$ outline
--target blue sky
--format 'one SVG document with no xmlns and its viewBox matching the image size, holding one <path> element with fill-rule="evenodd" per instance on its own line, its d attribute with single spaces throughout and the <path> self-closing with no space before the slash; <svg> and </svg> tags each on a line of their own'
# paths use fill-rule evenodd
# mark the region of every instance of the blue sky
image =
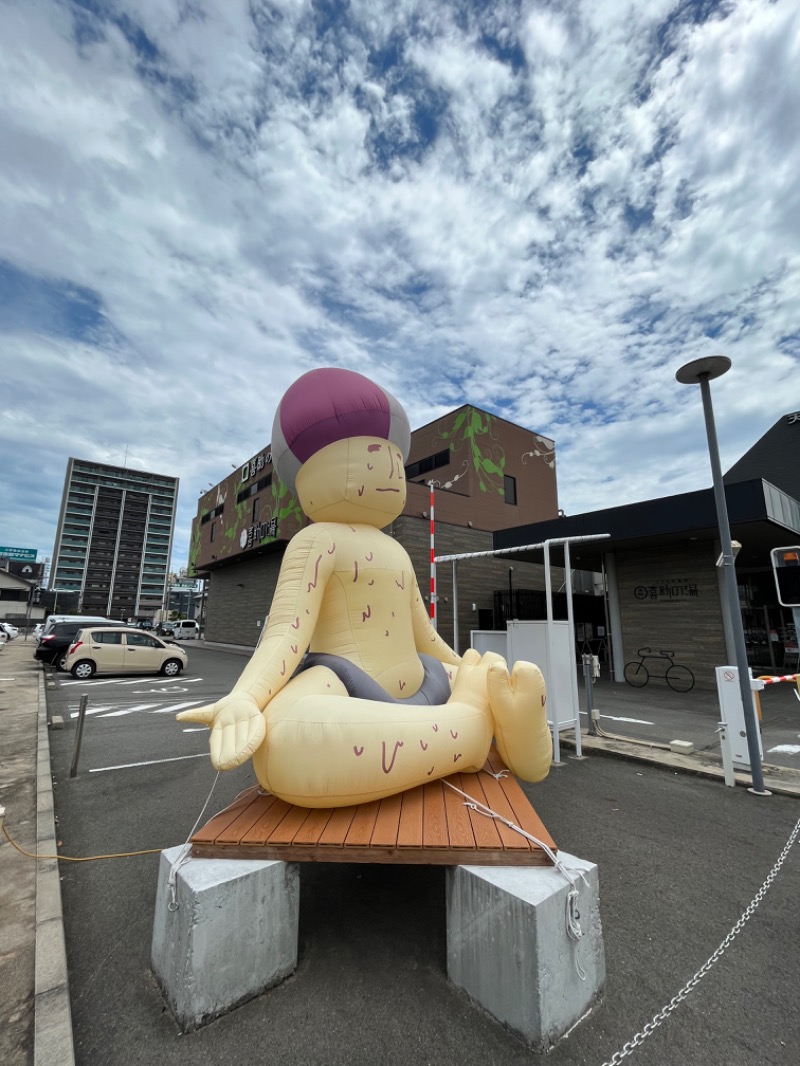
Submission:
<svg viewBox="0 0 800 1066">
<path fill-rule="evenodd" d="M 800 408 L 800 8 L 794 0 L 711 2 L 580 0 L 572 3 L 402 0 L 5 0 L 0 8 L 0 500 L 0 543 L 51 553 L 68 456 L 180 476 L 181 490 L 173 563 L 183 564 L 199 493 L 268 444 L 275 406 L 290 381 L 314 366 L 356 368 L 391 389 L 417 427 L 466 401 L 555 439 L 560 505 L 569 514 L 705 487 L 711 481 L 699 392 L 675 383 L 675 369 L 691 359 L 722 352 L 734 363 L 713 390 L 723 469 L 730 465 L 783 414 Z"/>
</svg>

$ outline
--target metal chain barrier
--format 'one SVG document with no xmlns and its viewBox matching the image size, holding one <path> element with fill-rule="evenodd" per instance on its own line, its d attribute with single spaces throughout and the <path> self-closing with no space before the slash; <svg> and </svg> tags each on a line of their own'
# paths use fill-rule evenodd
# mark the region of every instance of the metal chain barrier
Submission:
<svg viewBox="0 0 800 1066">
<path fill-rule="evenodd" d="M 617 1066 L 653 1033 L 676 1009 L 698 985 L 738 935 L 763 899 L 788 855 L 800 832 L 800 820 L 798 820 L 778 859 L 763 884 L 733 927 L 711 956 L 675 996 L 639 1032 L 606 1062 L 602 1066 Z"/>
</svg>

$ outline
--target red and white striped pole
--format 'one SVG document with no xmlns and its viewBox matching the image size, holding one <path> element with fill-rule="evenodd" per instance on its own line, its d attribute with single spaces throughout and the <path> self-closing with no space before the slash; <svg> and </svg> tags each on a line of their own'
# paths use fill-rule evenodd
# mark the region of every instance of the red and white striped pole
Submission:
<svg viewBox="0 0 800 1066">
<path fill-rule="evenodd" d="M 429 507 L 430 511 L 430 617 L 435 630 L 437 627 L 436 579 L 435 548 L 435 527 L 434 504 L 434 482 L 429 482 L 430 496 L 430 503 Z"/>
</svg>

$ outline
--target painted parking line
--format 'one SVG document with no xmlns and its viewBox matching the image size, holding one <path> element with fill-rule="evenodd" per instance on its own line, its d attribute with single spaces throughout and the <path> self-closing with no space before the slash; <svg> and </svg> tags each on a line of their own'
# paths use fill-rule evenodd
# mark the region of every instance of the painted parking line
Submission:
<svg viewBox="0 0 800 1066">
<path fill-rule="evenodd" d="M 119 678 L 111 678 L 99 680 L 93 679 L 82 681 L 61 681 L 59 687 L 65 688 L 80 685 L 91 688 L 107 685 L 111 685 L 126 686 L 140 684 L 143 682 L 142 675 L 132 680 L 123 680 Z M 153 677 L 147 679 L 150 684 L 167 684 L 174 683 L 175 678 L 161 678 Z M 202 682 L 203 677 L 193 677 L 191 678 L 181 678 L 181 684 L 187 684 Z"/>
<path fill-rule="evenodd" d="M 600 713 L 598 717 L 611 721 L 652 726 L 656 723 L 652 723 L 654 722 L 628 717 L 614 716 Z M 581 711 L 579 713 L 586 718 L 586 711 Z"/>
<path fill-rule="evenodd" d="M 195 706 L 203 705 L 203 701 L 197 700 L 175 704 L 170 703 L 166 707 L 161 703 L 154 703 L 127 707 L 99 715 L 100 718 L 119 717 L 143 711 L 149 711 L 154 714 L 168 714 L 172 713 Z"/>
<path fill-rule="evenodd" d="M 800 745 L 786 744 L 782 744 L 768 749 L 768 754 L 776 753 L 783 754 L 791 754 L 793 755 L 800 754 Z"/>
<path fill-rule="evenodd" d="M 200 754 L 146 761 L 131 763 L 99 768 L 89 769 L 90 773 L 104 772 L 123 769 L 147 766 L 199 758 L 210 758 L 210 753 L 200 753 Z"/>
</svg>

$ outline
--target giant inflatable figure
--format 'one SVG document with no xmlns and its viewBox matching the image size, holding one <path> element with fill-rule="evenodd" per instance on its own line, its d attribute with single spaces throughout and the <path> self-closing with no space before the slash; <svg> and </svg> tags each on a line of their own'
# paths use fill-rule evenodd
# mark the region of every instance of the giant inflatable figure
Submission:
<svg viewBox="0 0 800 1066">
<path fill-rule="evenodd" d="M 182 712 L 177 718 L 209 724 L 212 763 L 218 769 L 233 769 L 251 757 L 259 784 L 283 800 L 306 807 L 335 807 L 379 799 L 456 772 L 478 772 L 484 765 L 493 739 L 508 769 L 528 782 L 546 777 L 551 761 L 551 739 L 546 720 L 544 679 L 535 664 L 517 662 L 511 675 L 501 656 L 467 651 L 461 659 L 433 629 L 405 549 L 381 530 L 402 513 L 406 499 L 404 464 L 410 444 L 409 424 L 401 405 L 387 392 L 354 371 L 328 368 L 308 372 L 291 386 L 279 404 L 272 433 L 272 461 L 281 479 L 294 491 L 311 523 L 295 535 L 286 549 L 268 621 L 259 643 L 232 692 L 210 707 Z"/>
</svg>

